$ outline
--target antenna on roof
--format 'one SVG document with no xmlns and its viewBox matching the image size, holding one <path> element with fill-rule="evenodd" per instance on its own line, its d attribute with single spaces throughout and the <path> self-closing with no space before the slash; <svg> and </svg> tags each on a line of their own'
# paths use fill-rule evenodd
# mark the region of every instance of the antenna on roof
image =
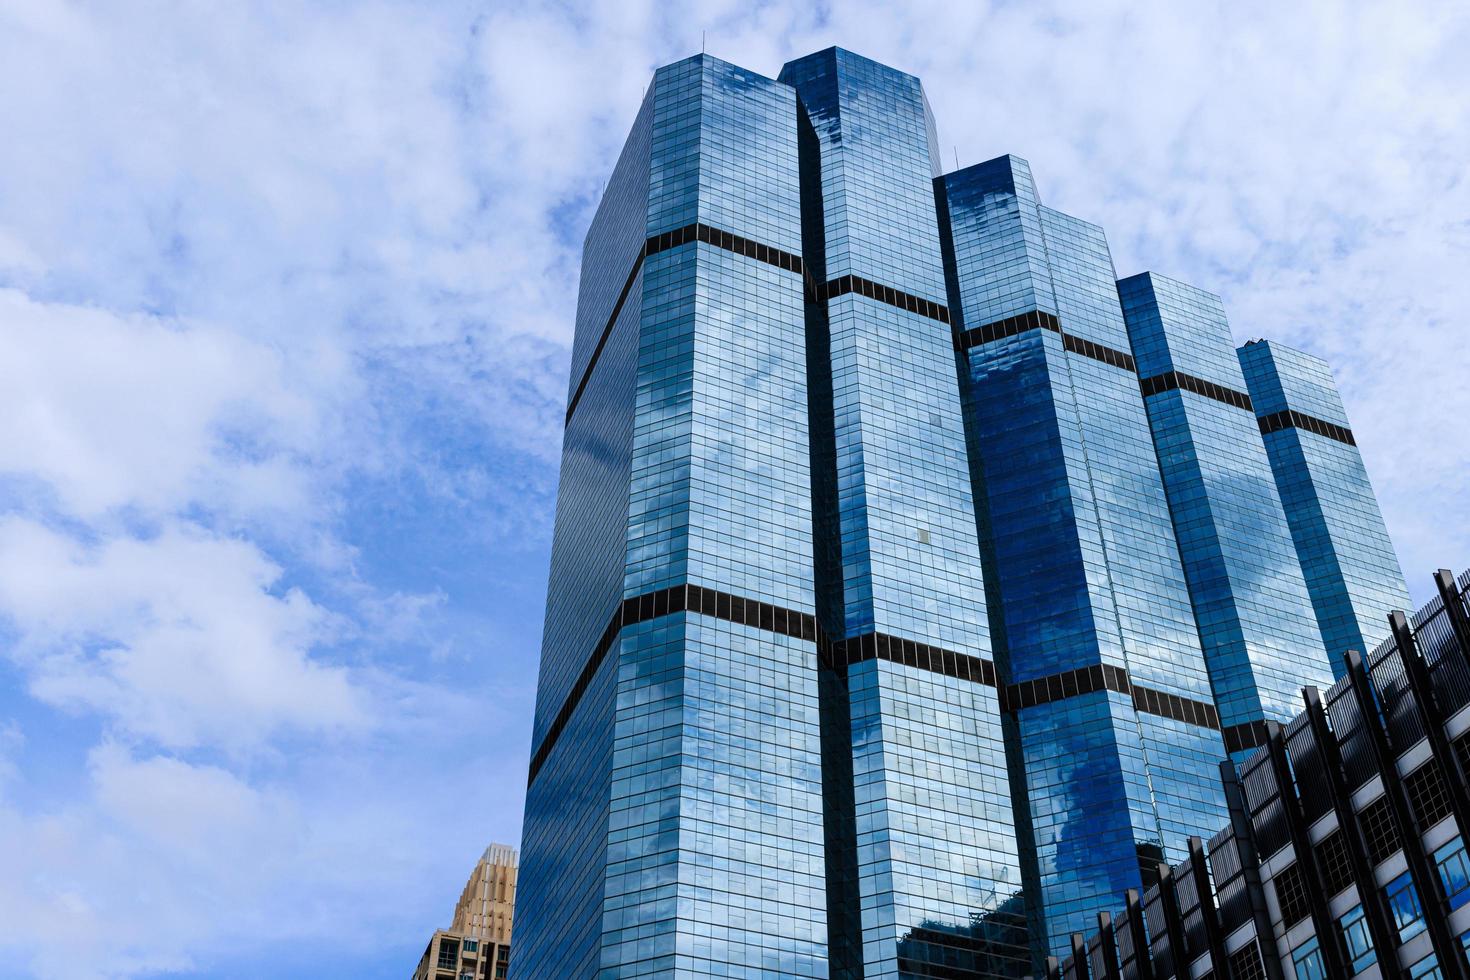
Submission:
<svg viewBox="0 0 1470 980">
<path fill-rule="evenodd" d="M 957 150 L 957 145 L 952 145 L 954 151 L 955 163 L 956 170 L 960 169 L 959 168 L 959 160 Z"/>
<path fill-rule="evenodd" d="M 706 47 L 707 31 L 702 31 L 701 48 L 701 52 L 703 55 L 706 51 Z"/>
</svg>

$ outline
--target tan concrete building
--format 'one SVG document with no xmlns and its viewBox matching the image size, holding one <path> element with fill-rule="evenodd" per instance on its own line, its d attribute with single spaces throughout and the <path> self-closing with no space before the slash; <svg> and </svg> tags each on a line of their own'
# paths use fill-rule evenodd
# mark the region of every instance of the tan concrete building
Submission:
<svg viewBox="0 0 1470 980">
<path fill-rule="evenodd" d="M 449 929 L 435 931 L 413 976 L 413 980 L 504 980 L 508 971 L 515 889 L 518 867 L 518 852 L 510 846 L 493 843 L 484 853 L 471 875 L 459 899 Z"/>
</svg>

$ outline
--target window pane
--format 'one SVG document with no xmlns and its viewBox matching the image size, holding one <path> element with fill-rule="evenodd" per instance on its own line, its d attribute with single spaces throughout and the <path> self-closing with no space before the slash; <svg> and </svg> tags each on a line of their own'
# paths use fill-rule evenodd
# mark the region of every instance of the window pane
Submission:
<svg viewBox="0 0 1470 980">
<path fill-rule="evenodd" d="M 1318 946 L 1317 938 L 1313 937 L 1293 951 L 1292 956 L 1296 980 L 1326 980 L 1326 972 Z"/>
<path fill-rule="evenodd" d="M 1363 908 L 1359 905 L 1351 909 L 1339 919 L 1339 927 L 1343 935 L 1354 973 L 1360 973 L 1377 960 Z"/>
<path fill-rule="evenodd" d="M 1457 838 L 1436 851 L 1434 855 L 1451 909 L 1457 909 L 1470 900 L 1470 860 L 1461 839 Z"/>
<path fill-rule="evenodd" d="M 1438 966 L 1436 957 L 1432 954 L 1412 966 L 1409 973 L 1411 980 L 1443 980 L 1443 975 Z"/>
<path fill-rule="evenodd" d="M 1405 942 L 1425 929 L 1422 910 L 1409 874 L 1405 872 L 1396 878 L 1384 888 L 1401 943 Z"/>
</svg>

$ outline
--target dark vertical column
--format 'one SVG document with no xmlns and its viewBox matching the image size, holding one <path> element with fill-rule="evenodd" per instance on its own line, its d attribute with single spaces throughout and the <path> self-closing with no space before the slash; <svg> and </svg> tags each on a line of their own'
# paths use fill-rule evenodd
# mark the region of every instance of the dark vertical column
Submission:
<svg viewBox="0 0 1470 980">
<path fill-rule="evenodd" d="M 1452 572 L 1446 569 L 1438 569 L 1433 577 L 1446 614 L 1449 618 L 1460 656 L 1470 662 L 1470 618 Z M 1450 751 L 1443 759 L 1446 774 L 1461 792 L 1470 784 L 1470 772 L 1467 772 L 1457 751 Z M 1462 831 L 1467 830 L 1467 823 L 1461 822 Z"/>
<path fill-rule="evenodd" d="M 1225 790 L 1234 842 L 1239 856 L 1252 917 L 1268 976 L 1272 980 L 1282 980 L 1284 974 L 1273 936 L 1273 932 L 1260 871 L 1259 856 L 1243 790 L 1234 763 L 1223 759 L 1219 766 L 1220 778 Z M 1294 848 L 1300 866 L 1305 853 L 1313 876 L 1309 879 L 1315 884 L 1320 883 L 1313 851 L 1308 840 L 1298 844 L 1295 834 L 1301 824 L 1300 809 L 1293 796 L 1289 818 L 1292 822 Z M 1319 936 L 1324 936 L 1323 923 L 1330 924 L 1331 920 L 1325 913 L 1327 897 L 1320 885 L 1315 889 L 1314 920 Z M 1341 957 L 1329 957 L 1329 964 L 1340 969 Z M 1319 919 L 1315 914 L 1320 906 L 1323 914 Z"/>
<path fill-rule="evenodd" d="M 1198 896 L 1199 908 L 1212 961 L 1217 971 L 1225 968 L 1226 962 L 1224 940 L 1210 888 L 1209 868 L 1201 839 L 1193 836 L 1188 842 L 1189 854 L 1188 859 Z"/>
<path fill-rule="evenodd" d="M 933 181 L 951 318 L 956 334 L 956 367 L 960 383 L 976 523 L 992 649 L 1002 689 L 1017 677 L 1012 667 L 1005 592 L 997 559 L 997 535 L 1003 526 L 1014 524 L 1001 515 L 994 521 L 987 497 L 990 483 L 979 431 L 972 421 L 976 410 L 975 393 L 961 339 L 966 316 L 961 283 L 966 274 L 958 266 L 955 226 L 956 213 L 947 175 Z M 1032 788 L 1025 777 L 1028 755 L 1032 756 L 1031 772 L 1038 772 L 1034 749 L 1026 746 L 1025 725 L 1015 704 L 1008 704 L 1002 696 L 1002 728 L 1005 758 L 1009 774 L 1009 802 L 1015 825 L 1019 863 L 1032 949 L 1037 955 L 1056 946 L 1050 940 L 1045 911 L 1046 899 L 1039 868 L 1038 839 L 1031 811 Z M 1024 610 L 1013 610 L 1011 616 L 1038 622 Z M 1104 752 L 1103 739 L 1091 740 L 1095 752 Z M 1038 785 L 1034 792 L 1038 798 L 1046 796 L 1046 788 Z M 1102 823 L 1095 814 L 1089 813 L 1092 827 Z M 1044 964 L 1038 959 L 1033 965 L 1039 973 Z M 1072 735 L 1083 737 L 1074 729 Z"/>
<path fill-rule="evenodd" d="M 1098 916 L 1098 962 L 1093 963 L 1094 980 L 1122 980 L 1116 937 L 1111 916 L 1108 912 L 1100 912 Z"/>
<path fill-rule="evenodd" d="M 876 650 L 939 648 L 950 663 L 954 653 L 988 659 L 992 656 L 933 190 L 932 126 L 919 79 L 834 47 L 791 62 L 780 76 L 798 94 L 804 258 L 811 273 L 807 319 L 816 524 L 819 607 L 827 639 L 863 654 L 823 667 L 835 673 L 823 685 L 826 851 L 835 860 L 829 886 L 835 977 L 919 974 L 942 962 L 955 977 L 1017 977 L 1030 959 L 996 687 L 929 667 L 928 658 L 877 658 Z M 956 811 L 979 818 L 956 822 Z"/>
<path fill-rule="evenodd" d="M 1088 961 L 1085 936 L 1081 933 L 1072 933 L 1071 938 L 1071 954 L 1070 961 L 1072 965 L 1072 975 L 1078 980 L 1087 980 L 1088 972 Z"/>
<path fill-rule="evenodd" d="M 1428 667 L 1415 642 L 1414 633 L 1403 611 L 1394 610 L 1388 617 L 1391 636 L 1397 648 L 1413 695 L 1423 718 L 1425 735 L 1431 746 L 1433 757 L 1426 765 L 1440 765 L 1442 782 L 1449 798 L 1455 819 L 1462 832 L 1470 828 L 1470 796 L 1467 792 L 1467 784 L 1445 730 L 1446 713 L 1439 705 L 1429 674 Z"/>
<path fill-rule="evenodd" d="M 1347 783 L 1338 742 L 1328 727 L 1326 715 L 1317 690 L 1308 686 L 1303 693 L 1312 736 L 1317 745 L 1330 789 L 1330 794 L 1338 820 L 1339 831 L 1343 836 L 1372 940 L 1376 950 L 1395 950 L 1397 945 L 1397 935 L 1381 891 L 1376 887 L 1365 836 L 1351 804 L 1352 790 Z"/>
<path fill-rule="evenodd" d="M 1174 977 L 1189 977 L 1189 965 L 1197 952 L 1190 949 L 1185 937 L 1183 916 L 1180 906 L 1172 867 L 1160 864 L 1158 885 L 1170 950 Z"/>
<path fill-rule="evenodd" d="M 1459 591 L 1451 571 L 1444 569 L 1438 569 L 1434 576 L 1437 589 L 1451 621 L 1458 643 L 1463 651 L 1470 657 L 1470 618 L 1460 597 Z"/>
<path fill-rule="evenodd" d="M 1155 975 L 1151 958 L 1143 907 L 1138 890 L 1128 889 L 1125 894 L 1125 900 L 1127 912 L 1127 928 L 1132 948 L 1132 974 L 1125 974 L 1128 980 L 1154 980 Z M 1122 964 L 1126 971 L 1128 963 Z"/>
<path fill-rule="evenodd" d="M 842 541 L 834 425 L 833 379 L 829 317 L 815 285 L 826 281 L 824 209 L 820 144 L 806 107 L 797 102 L 802 241 L 806 281 L 807 366 L 811 467 L 816 615 L 824 638 L 841 639 L 845 614 Z M 834 980 L 863 977 L 851 713 L 851 695 L 847 666 L 823 660 L 819 667 L 824 835 L 827 881 L 829 972 Z"/>
<path fill-rule="evenodd" d="M 1467 973 L 1462 951 L 1457 939 L 1449 930 L 1446 917 L 1447 901 L 1441 880 L 1424 849 L 1419 829 L 1416 822 L 1370 687 L 1370 681 L 1361 656 L 1355 651 L 1350 651 L 1347 658 L 1348 677 L 1375 754 L 1384 788 L 1384 794 L 1390 806 L 1411 879 L 1424 907 L 1424 918 L 1442 970 L 1446 978 L 1465 980 Z"/>
</svg>

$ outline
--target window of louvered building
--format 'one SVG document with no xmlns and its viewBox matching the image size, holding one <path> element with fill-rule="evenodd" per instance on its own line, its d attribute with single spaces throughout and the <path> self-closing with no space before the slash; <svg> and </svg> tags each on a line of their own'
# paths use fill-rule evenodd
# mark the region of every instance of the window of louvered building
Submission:
<svg viewBox="0 0 1470 980">
<path fill-rule="evenodd" d="M 1336 895 L 1355 881 L 1352 864 L 1343 832 L 1339 829 L 1334 831 L 1320 842 L 1316 848 L 1318 863 L 1323 875 L 1329 895 Z"/>
<path fill-rule="evenodd" d="M 1310 910 L 1307 885 L 1299 865 L 1294 863 L 1273 877 L 1284 926 L 1288 929 L 1307 916 Z"/>
<path fill-rule="evenodd" d="M 1404 782 L 1421 831 L 1426 831 L 1451 812 L 1450 799 L 1437 762 L 1432 759 L 1405 778 Z"/>
<path fill-rule="evenodd" d="M 1230 971 L 1235 980 L 1267 980 L 1257 943 L 1253 941 L 1229 956 Z"/>
<path fill-rule="evenodd" d="M 1393 820 L 1392 810 L 1386 796 L 1380 796 L 1361 811 L 1358 816 L 1366 838 L 1371 862 L 1376 866 L 1401 848 L 1401 842 Z"/>
</svg>

